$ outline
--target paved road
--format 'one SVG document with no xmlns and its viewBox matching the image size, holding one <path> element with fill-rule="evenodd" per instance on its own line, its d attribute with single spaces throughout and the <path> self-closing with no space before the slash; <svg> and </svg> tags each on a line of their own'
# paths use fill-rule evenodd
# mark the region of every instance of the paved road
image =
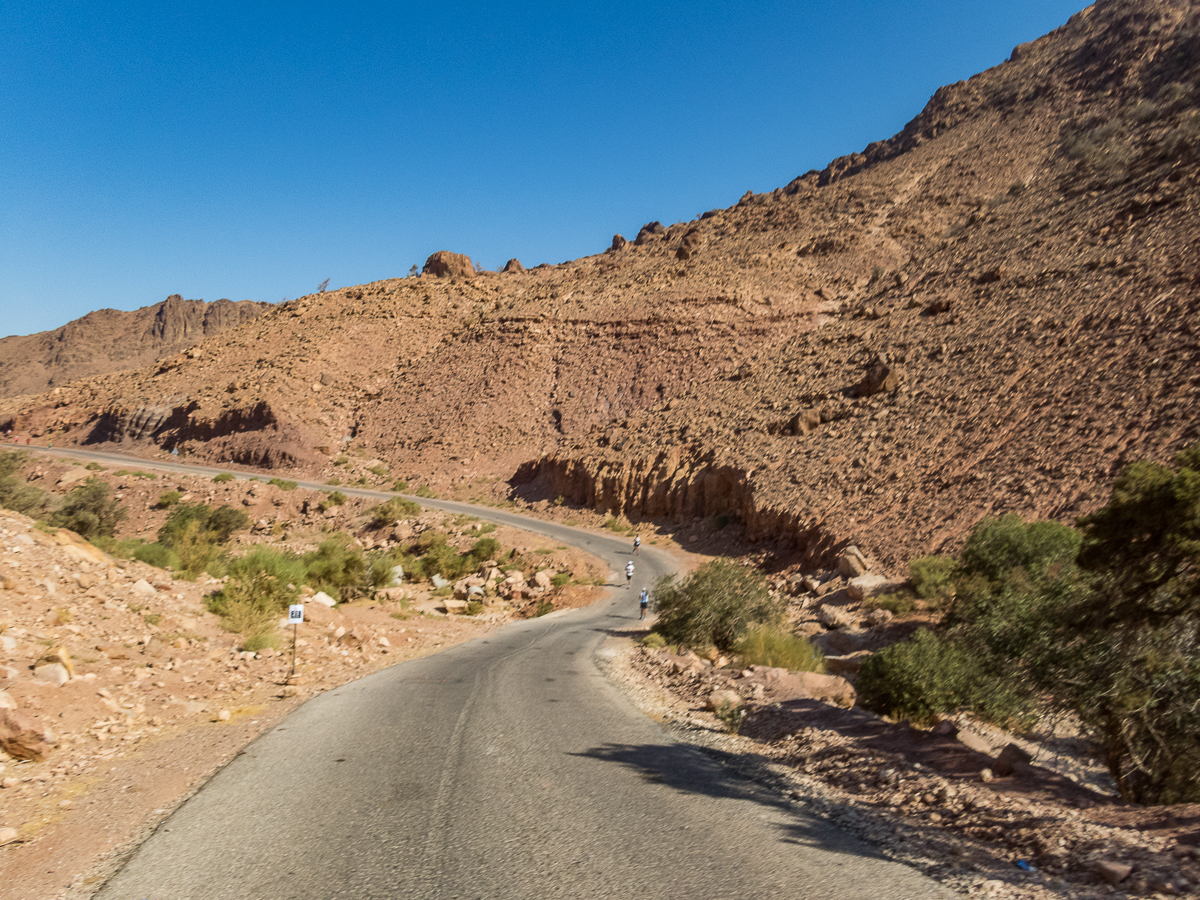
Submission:
<svg viewBox="0 0 1200 900">
<path fill-rule="evenodd" d="M 950 896 L 939 886 L 725 769 L 705 753 L 674 741 L 664 729 L 636 710 L 596 667 L 595 653 L 607 632 L 637 619 L 637 589 L 673 567 L 669 558 L 644 548 L 632 588 L 614 587 L 611 598 L 589 607 L 513 624 L 475 641 L 393 667 L 313 699 L 250 746 L 168 819 L 97 896 L 103 900 L 326 900 L 330 898 L 604 898 L 733 900 L 771 898 L 902 900 Z M 628 557 L 629 543 L 484 508 L 422 499 L 422 505 L 468 510 L 482 518 L 514 524 L 589 549 L 619 570 Z"/>
</svg>

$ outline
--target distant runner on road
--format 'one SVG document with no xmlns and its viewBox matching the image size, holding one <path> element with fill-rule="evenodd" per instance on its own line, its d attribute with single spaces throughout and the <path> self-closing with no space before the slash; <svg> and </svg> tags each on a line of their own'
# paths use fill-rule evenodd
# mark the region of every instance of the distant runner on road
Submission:
<svg viewBox="0 0 1200 900">
<path fill-rule="evenodd" d="M 629 589 L 631 585 L 630 586 L 634 571 L 634 564 L 630 559 L 625 568 L 625 572 L 627 579 L 627 589 Z"/>
<path fill-rule="evenodd" d="M 643 588 L 640 594 L 639 601 L 640 613 L 639 620 L 645 620 L 648 608 L 648 592 L 646 588 Z"/>
<path fill-rule="evenodd" d="M 640 548 L 641 540 L 640 535 L 635 535 L 633 546 L 633 554 L 637 555 Z"/>
</svg>

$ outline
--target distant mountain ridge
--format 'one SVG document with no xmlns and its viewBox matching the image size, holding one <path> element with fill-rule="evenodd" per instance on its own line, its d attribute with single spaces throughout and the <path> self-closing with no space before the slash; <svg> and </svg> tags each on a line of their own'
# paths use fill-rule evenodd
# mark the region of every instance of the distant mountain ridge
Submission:
<svg viewBox="0 0 1200 900">
<path fill-rule="evenodd" d="M 38 393 L 74 380 L 144 366 L 253 319 L 272 307 L 270 303 L 221 299 L 211 303 L 196 299 L 186 300 L 176 294 L 157 304 L 130 311 L 107 309 L 92 312 L 57 329 L 26 336 L 11 336 L 0 339 L 0 397 Z"/>
</svg>

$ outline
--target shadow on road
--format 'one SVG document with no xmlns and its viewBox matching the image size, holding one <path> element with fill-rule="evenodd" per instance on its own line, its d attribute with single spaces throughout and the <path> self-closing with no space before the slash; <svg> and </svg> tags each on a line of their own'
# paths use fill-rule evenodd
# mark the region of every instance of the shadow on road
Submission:
<svg viewBox="0 0 1200 900">
<path fill-rule="evenodd" d="M 795 804 L 781 795 L 781 790 L 770 786 L 777 779 L 764 767 L 758 756 L 676 744 L 609 744 L 572 755 L 615 763 L 635 771 L 647 782 L 660 784 L 681 792 L 721 799 L 747 801 L 774 810 L 787 820 L 777 825 L 782 831 L 780 841 L 881 860 L 887 857 L 874 848 L 851 837 L 813 812 Z"/>
</svg>

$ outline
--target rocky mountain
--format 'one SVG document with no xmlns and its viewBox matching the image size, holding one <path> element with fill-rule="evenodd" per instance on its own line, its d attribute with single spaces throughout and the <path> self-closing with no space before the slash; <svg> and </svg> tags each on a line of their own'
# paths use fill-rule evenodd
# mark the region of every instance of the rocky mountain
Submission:
<svg viewBox="0 0 1200 900">
<path fill-rule="evenodd" d="M 210 303 L 199 300 L 184 300 L 178 295 L 172 295 L 163 302 L 130 312 L 108 309 L 92 312 L 57 329 L 32 335 L 0 338 L 0 397 L 39 393 L 71 381 L 109 372 L 141 367 L 254 318 L 270 308 L 271 304 L 248 301 L 235 302 L 225 299 Z"/>
<path fill-rule="evenodd" d="M 154 366 L 74 383 L 57 393 L 0 402 L 0 425 L 39 439 L 146 450 L 178 448 L 192 458 L 264 464 L 332 475 L 342 453 L 356 450 L 385 460 L 393 475 L 426 480 L 438 491 L 465 497 L 500 478 L 527 499 L 561 499 L 628 515 L 741 522 L 751 538 L 775 537 L 814 562 L 850 541 L 894 566 L 919 553 L 951 547 L 983 516 L 1005 512 L 1067 520 L 1101 505 L 1120 466 L 1142 457 L 1164 459 L 1196 438 L 1200 392 L 1198 202 L 1200 147 L 1200 4 L 1178 0 L 1102 0 L 1048 35 L 1015 48 L 1008 62 L 939 91 L 901 133 L 773 190 L 668 226 L 654 222 L 596 255 L 557 265 L 475 275 L 445 254 L 419 278 L 394 279 L 297 299 Z"/>
</svg>

